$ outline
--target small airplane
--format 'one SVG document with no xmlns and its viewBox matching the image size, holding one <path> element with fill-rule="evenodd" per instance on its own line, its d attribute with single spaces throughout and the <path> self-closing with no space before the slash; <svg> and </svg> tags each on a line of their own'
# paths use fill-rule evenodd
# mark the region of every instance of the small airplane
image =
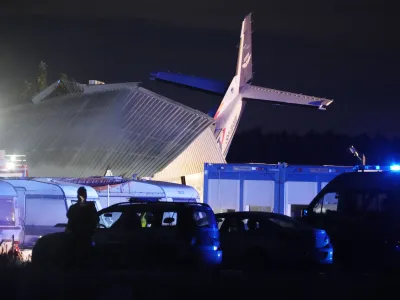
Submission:
<svg viewBox="0 0 400 300">
<path fill-rule="evenodd" d="M 333 100 L 298 94 L 252 85 L 250 82 L 253 77 L 252 66 L 252 15 L 248 14 L 245 18 L 242 24 L 236 74 L 228 87 L 224 82 L 203 78 L 168 72 L 161 72 L 151 73 L 150 80 L 157 80 L 180 85 L 208 92 L 225 95 L 219 107 L 214 116 L 215 122 L 215 136 L 223 154 L 226 158 L 234 135 L 236 131 L 247 100 L 253 100 L 266 101 L 278 104 L 289 104 L 315 107 L 321 110 L 325 110 L 333 101 Z"/>
</svg>

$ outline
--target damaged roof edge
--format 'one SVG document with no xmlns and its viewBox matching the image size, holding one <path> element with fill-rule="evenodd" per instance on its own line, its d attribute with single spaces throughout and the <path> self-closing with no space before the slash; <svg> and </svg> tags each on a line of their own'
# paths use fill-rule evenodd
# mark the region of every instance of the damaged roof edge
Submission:
<svg viewBox="0 0 400 300">
<path fill-rule="evenodd" d="M 141 176 L 152 176 L 165 168 L 197 139 L 200 134 L 214 123 L 212 117 L 141 87 L 139 83 L 122 83 L 118 84 L 85 86 L 83 92 L 77 92 L 71 87 L 62 87 L 62 93 L 48 94 L 47 100 L 38 105 L 31 103 L 8 107 L 0 112 L 0 117 L 4 130 L 0 134 L 0 143 L 7 145 L 6 151 L 17 149 L 29 157 L 29 172 L 34 176 L 91 176 L 104 174 L 105 170 L 111 168 L 115 174 L 137 174 Z M 205 144 L 203 151 L 212 151 Z"/>
<path fill-rule="evenodd" d="M 206 114 L 198 110 L 192 108 L 180 103 L 170 99 L 164 96 L 158 94 L 150 90 L 140 86 L 138 89 L 143 92 L 152 97 L 156 97 L 162 100 L 166 101 L 171 102 L 175 105 L 184 109 L 187 111 L 190 111 L 199 115 L 203 115 L 204 117 L 208 119 L 213 120 L 213 118 Z"/>
<path fill-rule="evenodd" d="M 190 111 L 208 119 L 214 119 L 206 114 L 200 111 L 184 105 L 180 103 L 161 95 L 154 92 L 142 86 L 142 82 L 126 82 L 122 83 L 100 84 L 83 84 L 75 82 L 71 82 L 59 80 L 52 84 L 35 96 L 33 97 L 32 102 L 35 104 L 39 104 L 45 101 L 53 98 L 57 98 L 63 95 L 71 94 L 76 93 L 82 93 L 87 94 L 98 93 L 122 89 L 137 89 L 151 97 L 156 97 L 161 100 L 172 103 L 178 107 L 184 108 L 185 110 Z M 69 89 L 67 87 L 63 94 L 54 94 L 56 90 L 61 84 L 65 86 L 69 86 L 72 85 L 73 87 Z"/>
</svg>

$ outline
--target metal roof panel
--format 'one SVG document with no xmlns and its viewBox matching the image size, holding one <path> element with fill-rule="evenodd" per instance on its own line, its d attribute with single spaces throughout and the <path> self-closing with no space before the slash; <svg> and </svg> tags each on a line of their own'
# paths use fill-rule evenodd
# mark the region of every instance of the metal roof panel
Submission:
<svg viewBox="0 0 400 300">
<path fill-rule="evenodd" d="M 130 176 L 134 174 L 141 176 L 151 176 L 163 169 L 191 144 L 198 136 L 214 122 L 209 116 L 145 89 L 134 83 L 123 83 L 85 86 L 82 92 L 76 92 L 44 100 L 38 104 L 28 103 L 0 110 L 0 149 L 5 149 L 7 153 L 26 154 L 30 176 L 59 176 L 80 177 L 102 175 L 110 168 L 115 175 Z"/>
</svg>

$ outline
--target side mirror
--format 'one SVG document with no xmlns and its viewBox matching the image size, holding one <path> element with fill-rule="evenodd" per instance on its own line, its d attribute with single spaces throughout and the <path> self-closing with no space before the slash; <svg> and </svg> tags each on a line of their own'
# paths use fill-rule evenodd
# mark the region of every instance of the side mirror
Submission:
<svg viewBox="0 0 400 300">
<path fill-rule="evenodd" d="M 301 212 L 301 217 L 307 217 L 308 215 L 308 209 L 302 209 Z"/>
<path fill-rule="evenodd" d="M 175 219 L 171 217 L 168 217 L 164 219 L 163 223 L 165 223 L 169 225 L 171 225 L 175 220 Z"/>
</svg>

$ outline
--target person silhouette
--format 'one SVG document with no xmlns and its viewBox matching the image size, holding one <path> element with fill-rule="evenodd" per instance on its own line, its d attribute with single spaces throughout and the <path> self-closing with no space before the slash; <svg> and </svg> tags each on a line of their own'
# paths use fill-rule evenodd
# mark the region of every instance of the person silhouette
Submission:
<svg viewBox="0 0 400 300">
<path fill-rule="evenodd" d="M 68 222 L 66 232 L 70 234 L 72 238 L 72 245 L 77 256 L 78 262 L 86 262 L 89 258 L 92 246 L 92 238 L 99 222 L 99 218 L 94 201 L 87 201 L 87 192 L 84 187 L 80 187 L 77 192 L 78 202 L 72 205 L 71 205 L 67 213 Z"/>
<path fill-rule="evenodd" d="M 247 224 L 248 230 L 252 230 L 253 231 L 257 229 L 258 229 L 258 223 L 257 221 L 253 219 L 249 219 L 247 222 Z"/>
</svg>

